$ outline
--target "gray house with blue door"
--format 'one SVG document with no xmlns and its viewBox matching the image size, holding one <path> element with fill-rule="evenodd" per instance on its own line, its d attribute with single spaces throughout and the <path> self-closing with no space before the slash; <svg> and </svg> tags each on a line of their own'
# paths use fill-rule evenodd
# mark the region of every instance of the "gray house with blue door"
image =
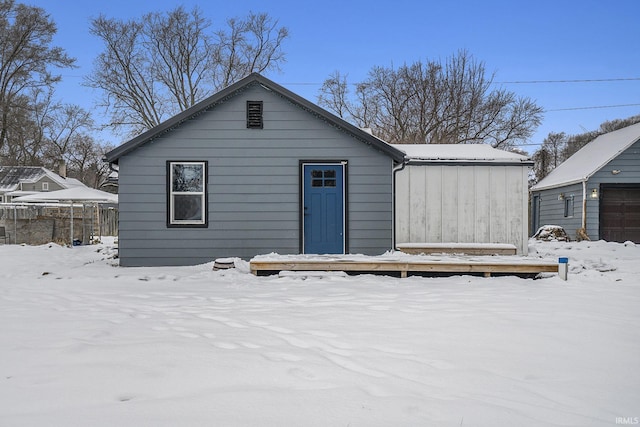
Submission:
<svg viewBox="0 0 640 427">
<path fill-rule="evenodd" d="M 239 257 L 247 259 L 259 254 L 354 253 L 377 255 L 393 248 L 393 220 L 394 212 L 393 169 L 404 162 L 403 152 L 339 118 L 259 74 L 252 74 L 156 127 L 123 144 L 105 155 L 105 160 L 119 171 L 119 257 L 122 266 L 187 265 L 209 262 L 220 257 Z"/>
<path fill-rule="evenodd" d="M 533 233 L 542 225 L 558 225 L 563 227 L 571 237 L 575 237 L 578 229 L 583 228 L 591 240 L 603 240 L 621 242 L 629 240 L 640 244 L 640 124 L 635 124 L 597 137 L 560 165 L 547 176 L 531 188 L 531 217 Z"/>
</svg>

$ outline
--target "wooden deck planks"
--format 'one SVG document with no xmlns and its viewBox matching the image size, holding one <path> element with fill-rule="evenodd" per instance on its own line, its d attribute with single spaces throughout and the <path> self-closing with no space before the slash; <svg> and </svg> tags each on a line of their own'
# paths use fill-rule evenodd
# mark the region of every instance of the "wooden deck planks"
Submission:
<svg viewBox="0 0 640 427">
<path fill-rule="evenodd" d="M 286 271 L 334 271 L 375 273 L 380 272 L 399 272 L 402 278 L 413 272 L 432 273 L 475 273 L 489 276 L 494 273 L 515 274 L 535 274 L 545 272 L 558 273 L 558 264 L 550 262 L 518 259 L 513 261 L 507 261 L 451 260 L 442 261 L 436 260 L 385 260 L 337 259 L 333 258 L 325 260 L 319 259 L 301 259 L 297 260 L 285 259 L 281 260 L 275 259 L 254 259 L 250 261 L 250 268 L 253 275 L 261 272 Z"/>
<path fill-rule="evenodd" d="M 397 244 L 398 250 L 408 254 L 420 255 L 443 254 L 485 255 L 516 255 L 517 249 L 514 245 L 506 244 L 448 244 L 444 243 L 440 244 L 425 244 L 414 243 L 410 244 Z"/>
</svg>

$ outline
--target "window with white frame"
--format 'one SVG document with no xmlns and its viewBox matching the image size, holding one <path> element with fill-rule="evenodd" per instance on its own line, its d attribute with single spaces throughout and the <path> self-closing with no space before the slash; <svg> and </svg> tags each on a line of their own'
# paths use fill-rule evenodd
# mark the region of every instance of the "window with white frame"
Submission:
<svg viewBox="0 0 640 427">
<path fill-rule="evenodd" d="M 42 182 L 42 191 L 48 191 L 49 189 L 49 183 L 47 182 Z"/>
<path fill-rule="evenodd" d="M 574 215 L 574 196 L 569 196 L 564 198 L 564 217 L 573 217 Z"/>
<path fill-rule="evenodd" d="M 168 205 L 167 210 L 167 225 L 171 227 L 207 227 L 207 161 L 170 161 L 166 164 L 168 169 L 167 180 Z"/>
</svg>

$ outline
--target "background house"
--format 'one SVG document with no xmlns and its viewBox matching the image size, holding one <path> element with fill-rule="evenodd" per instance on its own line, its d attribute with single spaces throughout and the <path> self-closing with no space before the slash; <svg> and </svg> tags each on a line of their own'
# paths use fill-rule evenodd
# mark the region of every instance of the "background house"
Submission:
<svg viewBox="0 0 640 427">
<path fill-rule="evenodd" d="M 534 233 L 540 225 L 550 224 L 562 226 L 570 236 L 575 237 L 578 229 L 583 228 L 592 240 L 605 240 L 623 242 L 628 240 L 640 243 L 640 123 L 599 136 L 569 158 L 538 183 L 531 188 L 532 211 L 532 229 Z"/>
<path fill-rule="evenodd" d="M 34 193 L 61 190 L 85 185 L 76 179 L 63 177 L 43 167 L 33 166 L 0 166 L 0 203 L 8 203 L 17 197 L 34 194 Z"/>
<path fill-rule="evenodd" d="M 395 224 L 397 244 L 416 243 L 435 243 L 512 244 L 516 249 L 518 254 L 527 255 L 528 227 L 528 174 L 534 163 L 525 156 L 492 148 L 488 145 L 469 145 L 465 144 L 447 145 L 396 145 L 407 154 L 406 166 L 396 174 L 396 217 Z"/>
<path fill-rule="evenodd" d="M 75 197 L 60 197 L 66 193 L 76 194 L 93 191 L 77 179 L 63 177 L 43 167 L 27 166 L 0 166 L 0 224 L 7 236 L 5 243 L 22 244 L 43 244 L 53 241 L 60 243 L 71 244 L 73 239 L 87 243 L 93 235 L 112 235 L 116 233 L 117 210 L 104 206 L 100 206 L 102 213 L 98 212 L 98 206 L 93 209 L 87 208 L 81 203 L 72 208 L 69 200 L 80 201 Z"/>
</svg>

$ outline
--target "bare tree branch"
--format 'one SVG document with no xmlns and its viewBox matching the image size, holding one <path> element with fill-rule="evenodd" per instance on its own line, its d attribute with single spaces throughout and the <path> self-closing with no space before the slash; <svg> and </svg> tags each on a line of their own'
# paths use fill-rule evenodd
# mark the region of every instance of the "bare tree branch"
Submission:
<svg viewBox="0 0 640 427">
<path fill-rule="evenodd" d="M 91 33 L 103 41 L 105 50 L 98 56 L 93 72 L 85 79 L 85 84 L 103 91 L 103 105 L 110 114 L 111 120 L 108 126 L 131 135 L 153 128 L 171 116 L 190 107 L 222 88 L 253 72 L 262 72 L 278 68 L 285 59 L 281 44 L 288 36 L 287 30 L 266 14 L 251 14 L 245 19 L 232 18 L 227 21 L 227 28 L 215 31 L 211 29 L 211 23 L 197 7 L 188 12 L 181 6 L 167 13 L 149 13 L 139 19 L 126 22 L 101 16 L 92 20 Z"/>
<path fill-rule="evenodd" d="M 17 116 L 25 115 L 17 111 L 28 106 L 24 101 L 22 95 L 31 89 L 42 87 L 51 87 L 61 78 L 51 74 L 51 68 L 67 68 L 73 66 L 75 59 L 68 56 L 61 48 L 50 46 L 57 29 L 54 23 L 43 9 L 22 4 L 17 4 L 12 0 L 1 0 L 0 5 L 0 33 L 2 41 L 0 45 L 0 154 L 7 142 L 8 124 Z"/>
<path fill-rule="evenodd" d="M 320 92 L 319 104 L 360 126 L 366 123 L 379 137 L 393 143 L 486 143 L 496 147 L 507 148 L 530 137 L 542 120 L 542 110 L 531 99 L 521 98 L 501 88 L 493 88 L 493 75 L 487 75 L 484 64 L 477 61 L 465 51 L 460 51 L 443 63 L 439 61 L 418 62 L 397 68 L 373 67 L 366 80 L 356 85 L 355 98 L 350 101 L 346 78 L 336 73 L 326 80 Z"/>
</svg>

